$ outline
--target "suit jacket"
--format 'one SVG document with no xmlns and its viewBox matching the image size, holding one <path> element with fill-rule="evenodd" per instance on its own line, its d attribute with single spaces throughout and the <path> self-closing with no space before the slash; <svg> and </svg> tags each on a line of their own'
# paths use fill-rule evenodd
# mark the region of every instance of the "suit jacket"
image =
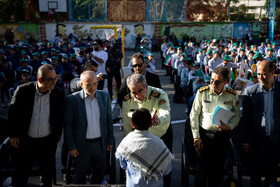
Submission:
<svg viewBox="0 0 280 187">
<path fill-rule="evenodd" d="M 11 101 L 11 105 L 8 112 L 8 129 L 9 137 L 13 138 L 14 137 L 19 137 L 19 138 L 27 136 L 32 116 L 33 112 L 34 102 L 36 90 L 36 86 L 37 82 L 31 82 L 18 86 Z M 62 127 L 64 115 L 64 111 L 63 109 L 64 105 L 65 95 L 63 90 L 57 87 L 56 87 L 51 91 L 50 98 L 50 115 L 51 135 L 57 136 L 61 136 L 62 132 Z"/>
<path fill-rule="evenodd" d="M 259 83 L 249 87 L 245 89 L 245 95 L 243 99 L 243 110 L 242 135 L 242 139 L 243 143 L 249 143 L 257 152 L 261 153 L 264 149 L 264 145 L 265 141 L 266 131 L 265 127 L 261 127 L 262 118 L 264 110 L 264 101 L 263 94 L 261 91 L 262 85 Z M 273 108 L 274 124 L 274 128 L 272 134 L 272 138 L 275 145 L 280 148 L 280 91 L 280 87 L 279 82 L 275 81 L 274 97 Z"/>
<path fill-rule="evenodd" d="M 118 97 L 117 99 L 120 106 L 122 107 L 122 103 L 124 99 L 125 96 L 130 93 L 130 91 L 127 85 L 126 81 L 129 75 L 123 78 L 122 84 L 118 92 Z M 161 85 L 160 80 L 158 75 L 151 73 L 147 71 L 144 72 L 146 72 L 145 76 L 148 86 L 156 87 L 161 89 L 162 88 Z"/>
<path fill-rule="evenodd" d="M 66 143 L 69 150 L 78 149 L 79 153 L 80 152 L 85 149 L 87 126 L 88 124 L 87 119 L 85 102 L 84 100 L 85 98 L 83 90 L 81 90 L 70 95 L 66 98 L 65 107 L 64 130 L 64 134 Z M 107 150 L 106 149 L 107 145 L 113 145 L 114 141 L 113 129 L 112 114 L 110 98 L 109 94 L 97 90 L 95 94 L 97 98 L 99 104 L 100 114 L 100 123 L 101 135 L 102 139 L 103 151 Z"/>
</svg>

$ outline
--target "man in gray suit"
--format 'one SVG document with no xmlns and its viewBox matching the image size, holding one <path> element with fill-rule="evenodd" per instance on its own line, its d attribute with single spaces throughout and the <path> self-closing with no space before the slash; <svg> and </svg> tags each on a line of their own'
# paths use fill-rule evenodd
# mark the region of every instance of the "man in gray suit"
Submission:
<svg viewBox="0 0 280 187">
<path fill-rule="evenodd" d="M 90 166 L 92 169 L 92 177 L 91 184 L 99 184 L 103 181 L 106 164 L 106 151 L 111 151 L 113 146 L 114 139 L 113 130 L 112 115 L 110 97 L 107 93 L 97 90 L 98 81 L 96 75 L 93 71 L 84 71 L 81 75 L 81 84 L 82 90 L 72 94 L 67 97 L 65 104 L 64 132 L 67 147 L 71 154 L 76 160 L 77 173 L 75 183 L 78 184 L 82 184 L 86 183 L 86 175 Z"/>
<path fill-rule="evenodd" d="M 257 75 L 259 83 L 251 86 L 245 89 L 245 95 L 243 101 L 243 123 L 242 134 L 243 147 L 246 153 L 249 155 L 251 163 L 251 186 L 256 187 L 261 186 L 261 176 L 265 176 L 265 186 L 268 186 L 272 183 L 276 184 L 277 180 L 277 169 L 279 161 L 280 141 L 280 86 L 278 82 L 274 80 L 274 66 L 270 61 L 264 60 L 257 65 Z"/>
</svg>

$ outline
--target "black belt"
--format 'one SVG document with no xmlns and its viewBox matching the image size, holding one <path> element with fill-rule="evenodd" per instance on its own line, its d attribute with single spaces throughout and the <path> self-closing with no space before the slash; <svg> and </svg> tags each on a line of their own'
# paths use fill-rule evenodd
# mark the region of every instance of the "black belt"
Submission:
<svg viewBox="0 0 280 187">
<path fill-rule="evenodd" d="M 100 137 L 92 139 L 86 139 L 86 142 L 92 143 L 97 142 L 102 140 L 102 138 Z"/>
</svg>

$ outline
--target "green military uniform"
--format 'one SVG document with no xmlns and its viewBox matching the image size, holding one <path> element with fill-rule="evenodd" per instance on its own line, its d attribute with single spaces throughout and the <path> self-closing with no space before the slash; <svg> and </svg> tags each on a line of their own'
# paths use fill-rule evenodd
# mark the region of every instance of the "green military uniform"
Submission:
<svg viewBox="0 0 280 187">
<path fill-rule="evenodd" d="M 148 86 L 147 96 L 145 101 L 142 104 L 141 102 L 136 100 L 131 94 L 126 95 L 123 104 L 122 116 L 123 120 L 123 128 L 126 135 L 134 129 L 131 126 L 131 122 L 132 114 L 136 109 L 141 108 L 145 108 L 149 110 L 151 114 L 156 110 L 157 110 L 157 115 L 160 121 L 158 125 L 156 126 L 152 126 L 149 130 L 151 133 L 159 137 L 162 137 L 166 132 L 170 124 L 170 107 L 168 97 L 166 93 L 162 90 L 154 87 Z"/>
<path fill-rule="evenodd" d="M 238 125 L 240 117 L 240 109 L 238 97 L 235 91 L 225 86 L 222 92 L 218 95 L 212 90 L 210 86 L 207 86 L 200 88 L 195 97 L 195 98 L 190 115 L 191 126 L 193 138 L 200 138 L 199 129 L 200 125 L 204 130 L 215 132 L 219 131 L 216 124 L 212 124 L 212 118 L 216 108 L 219 106 L 223 108 L 228 109 L 235 113 L 235 116 L 231 118 L 227 125 L 231 127 L 231 129 L 235 128 Z"/>
</svg>

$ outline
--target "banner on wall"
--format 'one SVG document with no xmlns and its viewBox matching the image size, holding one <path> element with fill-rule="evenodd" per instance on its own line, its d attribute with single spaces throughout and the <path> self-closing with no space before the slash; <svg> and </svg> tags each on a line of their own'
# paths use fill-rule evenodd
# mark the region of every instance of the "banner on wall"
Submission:
<svg viewBox="0 0 280 187">
<path fill-rule="evenodd" d="M 31 37 L 32 37 L 37 40 L 39 40 L 38 24 L 36 23 L 23 23 L 21 24 L 0 24 L 0 40 L 5 40 L 5 33 L 8 28 L 14 33 L 14 41 L 17 40 L 19 40 L 25 42 Z"/>
<path fill-rule="evenodd" d="M 199 23 L 179 24 L 166 24 L 162 23 L 161 25 L 160 23 L 160 36 L 162 37 L 171 33 L 174 32 L 174 33 L 178 39 L 182 39 L 186 34 L 190 37 L 193 35 L 195 36 L 197 41 L 201 40 L 204 38 L 210 40 L 214 38 L 227 38 L 232 36 L 232 24 L 222 23 L 208 24 L 210 23 Z"/>
<path fill-rule="evenodd" d="M 249 24 L 247 23 L 234 23 L 233 35 L 233 39 L 234 38 L 240 39 L 247 34 L 250 29 Z"/>
<path fill-rule="evenodd" d="M 233 38 L 240 39 L 247 34 L 250 29 L 252 29 L 251 30 L 255 36 L 258 36 L 261 27 L 261 23 L 257 22 L 242 23 L 236 22 L 238 23 L 198 23 L 178 24 L 166 24 L 164 23 L 160 24 L 160 37 L 169 36 L 170 33 L 174 32 L 174 33 L 178 39 L 182 39 L 186 33 L 190 38 L 193 34 L 195 36 L 197 41 L 199 41 L 203 39 L 204 38 L 210 40 L 216 38 L 214 39 L 225 38 Z"/>
</svg>

